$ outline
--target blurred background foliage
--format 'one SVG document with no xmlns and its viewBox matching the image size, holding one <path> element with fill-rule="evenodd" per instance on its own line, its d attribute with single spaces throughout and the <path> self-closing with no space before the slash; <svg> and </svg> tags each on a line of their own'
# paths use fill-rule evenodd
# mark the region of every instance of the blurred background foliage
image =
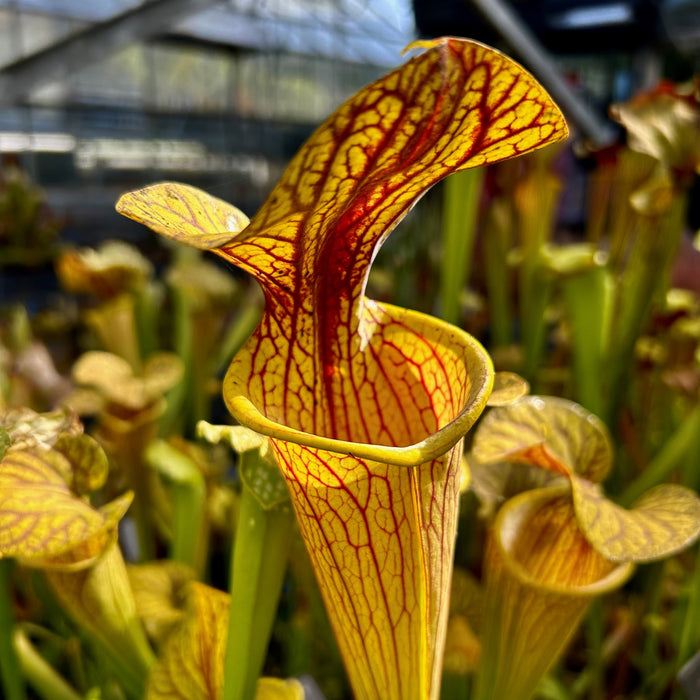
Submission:
<svg viewBox="0 0 700 700">
<path fill-rule="evenodd" d="M 147 629 L 155 643 L 184 605 L 179 586 L 194 575 L 224 589 L 240 494 L 235 458 L 220 446 L 196 442 L 196 421 L 228 422 L 220 395 L 221 374 L 259 319 L 262 299 L 250 281 L 211 258 L 173 249 L 113 212 L 120 193 L 156 180 L 175 179 L 194 184 L 253 215 L 300 144 L 342 100 L 401 61 L 400 50 L 416 37 L 455 34 L 487 41 L 520 59 L 507 32 L 483 18 L 470 2 L 452 1 L 281 0 L 174 3 L 163 0 L 0 0 L 0 408 L 27 406 L 39 412 L 70 404 L 105 448 L 112 467 L 102 493 L 105 502 L 126 486 L 136 492 L 136 504 L 120 536 L 128 561 L 169 556 L 188 568 L 166 577 L 173 606 Z M 382 248 L 371 273 L 368 296 L 441 316 L 467 329 L 487 346 L 498 369 L 519 371 L 537 393 L 569 397 L 604 418 L 615 440 L 616 468 L 606 484 L 610 495 L 625 504 L 664 479 L 700 488 L 700 271 L 698 189 L 700 129 L 695 73 L 700 55 L 700 4 L 692 0 L 561 1 L 515 0 L 508 6 L 582 104 L 606 129 L 595 135 L 574 119 L 569 143 L 479 172 L 458 175 L 429 192 Z M 694 549 L 670 560 L 645 567 L 622 591 L 595 605 L 570 652 L 542 689 L 541 698 L 684 698 L 679 669 L 691 678 L 700 648 L 700 570 Z M 311 675 L 328 700 L 349 697 L 345 676 L 302 543 L 296 536 L 264 672 L 273 676 Z M 101 679 L 103 661 L 59 609 L 38 575 L 16 568 L 12 573 L 17 616 L 28 639 L 83 694 L 98 686 L 103 698 L 124 697 Z M 478 583 L 485 525 L 473 491 L 463 499 L 443 696 L 463 697 L 478 655 Z M 152 449 L 160 437 L 181 456 L 184 472 L 169 472 Z M 114 28 L 132 21 L 142 28 L 120 44 Z"/>
</svg>

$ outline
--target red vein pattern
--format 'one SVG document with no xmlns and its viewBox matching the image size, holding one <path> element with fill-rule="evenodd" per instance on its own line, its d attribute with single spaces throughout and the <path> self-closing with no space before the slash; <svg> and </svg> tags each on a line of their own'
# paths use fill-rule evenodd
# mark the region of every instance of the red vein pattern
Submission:
<svg viewBox="0 0 700 700">
<path fill-rule="evenodd" d="M 149 675 L 146 700 L 214 700 L 221 697 L 223 682 L 225 653 L 229 608 L 229 595 L 199 583 L 191 583 L 190 587 L 189 612 L 185 621 L 169 636 L 159 660 L 153 667 Z"/>
<path fill-rule="evenodd" d="M 479 44 L 447 39 L 353 97 L 322 125 L 297 155 L 252 224 L 218 252 L 259 279 L 267 298 L 266 313 L 256 334 L 233 362 L 225 380 L 224 396 L 245 395 L 269 419 L 306 432 L 354 442 L 404 446 L 420 441 L 453 420 L 469 401 L 472 377 L 484 369 L 469 366 L 463 335 L 441 322 L 364 299 L 363 292 L 371 260 L 384 239 L 424 192 L 446 174 L 526 152 L 565 137 L 566 128 L 560 113 L 539 85 L 509 59 Z M 429 698 L 438 692 L 458 503 L 461 443 L 439 460 L 411 469 L 402 469 L 273 440 L 357 698 Z"/>
<path fill-rule="evenodd" d="M 439 683 L 459 491 L 461 443 L 438 460 L 413 468 L 400 468 L 275 440 L 273 445 L 286 478 L 302 529 L 357 697 L 393 698 L 430 697 Z M 376 362 L 370 393 L 378 399 L 373 410 L 362 417 L 373 437 L 409 440 L 450 421 L 467 402 L 472 386 L 461 345 L 461 333 L 431 318 L 369 301 L 367 312 L 382 320 L 381 332 L 372 333 L 368 351 Z"/>
<path fill-rule="evenodd" d="M 331 116 L 300 150 L 258 214 L 233 241 L 216 252 L 252 273 L 260 282 L 267 296 L 266 316 L 243 356 L 235 361 L 229 375 L 227 393 L 247 395 L 268 418 L 308 432 L 355 441 L 372 441 L 372 431 L 358 421 L 348 421 L 348 416 L 364 414 L 363 388 L 367 372 L 352 369 L 371 361 L 362 350 L 371 330 L 367 314 L 362 313 L 363 292 L 371 260 L 386 236 L 426 190 L 449 173 L 518 155 L 566 137 L 567 130 L 560 112 L 536 81 L 508 58 L 482 45 L 448 38 L 360 92 Z"/>
<path fill-rule="evenodd" d="M 113 527 L 123 512 L 114 517 L 107 517 L 105 513 L 94 508 L 71 492 L 62 473 L 70 473 L 70 466 L 62 455 L 35 447 L 27 450 L 11 450 L 5 455 L 0 472 L 0 556 L 22 557 L 29 564 L 34 559 L 40 562 L 68 551 Z"/>
<path fill-rule="evenodd" d="M 244 229 L 235 218 L 215 252 L 250 273 L 261 283 L 267 304 L 260 326 L 232 363 L 224 382 L 224 395 L 233 413 L 240 398 L 248 399 L 265 418 L 289 429 L 346 442 L 348 456 L 274 439 L 272 445 L 286 479 L 357 698 L 437 698 L 458 503 L 461 440 L 446 455 L 420 466 L 398 468 L 352 456 L 352 444 L 405 447 L 429 438 L 468 408 L 482 409 L 494 375 L 487 355 L 469 335 L 434 319 L 363 298 L 370 262 L 389 233 L 428 188 L 450 173 L 525 153 L 567 137 L 563 116 L 540 85 L 519 66 L 493 49 L 465 40 L 445 39 L 419 45 L 428 50 L 364 89 L 338 109 L 305 143 L 260 211 Z M 164 184 L 122 197 L 117 209 L 165 234 L 205 248 L 216 238 L 201 211 L 207 196 L 180 185 Z M 213 210 L 234 216 L 217 200 Z M 176 201 L 179 196 L 193 203 L 189 209 Z"/>
</svg>

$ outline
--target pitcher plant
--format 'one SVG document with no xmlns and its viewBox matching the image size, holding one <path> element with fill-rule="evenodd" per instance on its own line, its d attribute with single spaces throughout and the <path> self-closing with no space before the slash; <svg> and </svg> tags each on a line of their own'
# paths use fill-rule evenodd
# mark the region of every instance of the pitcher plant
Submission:
<svg viewBox="0 0 700 700">
<path fill-rule="evenodd" d="M 459 494 L 462 439 L 486 405 L 494 377 L 490 359 L 479 343 L 460 329 L 419 313 L 370 300 L 363 295 L 370 265 L 380 245 L 426 190 L 448 174 L 526 153 L 567 137 L 567 128 L 561 113 L 538 83 L 512 60 L 478 43 L 450 38 L 410 45 L 425 51 L 361 91 L 342 106 L 306 141 L 257 215 L 250 221 L 233 207 L 194 188 L 174 183 L 159 184 L 122 196 L 116 209 L 166 236 L 215 253 L 253 275 L 264 290 L 267 305 L 258 329 L 232 361 L 223 386 L 228 409 L 239 422 L 267 437 L 285 479 L 354 691 L 357 698 L 438 698 Z"/>
<path fill-rule="evenodd" d="M 692 490 L 678 484 L 664 484 L 648 490 L 627 510 L 607 498 L 598 484 L 609 475 L 613 462 L 613 443 L 603 422 L 577 404 L 558 397 L 527 396 L 510 405 L 493 408 L 477 428 L 469 456 L 482 498 L 488 503 L 499 491 L 512 493 L 496 514 L 485 556 L 482 653 L 474 697 L 478 700 L 505 698 L 525 700 L 532 697 L 545 674 L 558 659 L 594 599 L 623 585 L 633 572 L 634 564 L 660 560 L 691 546 L 700 534 L 700 500 Z"/>
</svg>

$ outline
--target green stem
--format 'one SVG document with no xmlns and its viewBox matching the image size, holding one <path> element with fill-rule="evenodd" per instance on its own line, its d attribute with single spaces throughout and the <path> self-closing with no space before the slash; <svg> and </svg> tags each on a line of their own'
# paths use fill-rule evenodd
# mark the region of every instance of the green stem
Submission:
<svg viewBox="0 0 700 700">
<path fill-rule="evenodd" d="M 441 317 L 450 323 L 459 324 L 460 318 L 460 297 L 468 278 L 470 265 L 470 255 L 475 237 L 479 198 L 481 194 L 484 168 L 475 168 L 456 173 L 444 182 L 444 220 L 443 224 L 444 240 L 440 280 L 440 295 Z"/>
<path fill-rule="evenodd" d="M 685 418 L 673 435 L 669 438 L 640 475 L 632 482 L 622 494 L 619 500 L 622 505 L 628 507 L 649 489 L 663 482 L 674 469 L 678 467 L 686 456 L 691 454 L 691 450 L 697 441 L 697 437 L 700 432 L 700 404 L 697 404 Z"/>
<path fill-rule="evenodd" d="M 95 653 L 100 659 L 106 669 L 108 674 L 114 677 L 129 700 L 142 700 L 145 694 L 148 672 L 148 668 L 143 668 L 141 664 L 133 664 L 123 658 L 105 642 L 97 638 L 93 635 L 89 635 L 87 643 L 93 646 Z"/>
<path fill-rule="evenodd" d="M 444 672 L 442 678 L 440 700 L 463 700 L 469 697 L 469 691 L 471 683 L 471 679 L 469 675 L 465 674 L 460 674 L 448 672 Z"/>
<path fill-rule="evenodd" d="M 585 620 L 585 632 L 587 644 L 588 656 L 587 670 L 590 674 L 590 688 L 589 699 L 598 700 L 604 696 L 602 651 L 603 639 L 603 625 L 602 602 L 598 598 L 592 603 Z"/>
<path fill-rule="evenodd" d="M 9 700 L 22 700 L 26 698 L 24 682 L 12 640 L 13 631 L 15 626 L 11 580 L 11 574 L 13 566 L 13 560 L 0 559 L 0 687 L 3 697 Z"/>
<path fill-rule="evenodd" d="M 559 180 L 550 174 L 549 163 L 546 159 L 534 157 L 534 167 L 520 187 L 516 188 L 515 198 L 520 236 L 520 250 L 522 257 L 519 273 L 520 331 L 523 350 L 523 361 L 522 372 L 536 390 L 536 375 L 542 364 L 546 337 L 545 312 L 551 298 L 552 280 L 542 260 L 544 246 L 550 239 L 553 231 L 557 200 L 560 189 Z"/>
<path fill-rule="evenodd" d="M 648 678 L 645 679 L 646 683 L 646 687 L 644 694 L 639 696 L 647 700 L 692 700 L 692 696 L 688 696 L 674 684 L 675 669 L 673 665 L 666 663 L 648 672 Z"/>
<path fill-rule="evenodd" d="M 608 370 L 608 379 L 606 383 L 607 405 L 602 417 L 609 426 L 614 426 L 626 399 L 634 365 L 634 351 L 636 343 L 644 328 L 649 316 L 655 296 L 664 291 L 667 284 L 670 265 L 677 250 L 682 231 L 685 212 L 685 201 L 678 196 L 663 216 L 652 218 L 639 216 L 635 242 L 629 253 L 629 259 L 618 287 L 619 291 L 615 311 L 614 337 L 610 338 L 609 355 L 606 359 Z"/>
<path fill-rule="evenodd" d="M 134 455 L 134 459 L 128 466 L 129 483 L 134 493 L 134 500 L 130 510 L 136 529 L 139 548 L 138 561 L 145 562 L 155 558 L 155 535 L 152 517 L 152 507 L 151 490 L 149 481 L 150 475 L 146 473 L 145 465 L 141 456 Z"/>
<path fill-rule="evenodd" d="M 647 575 L 648 579 L 645 587 L 647 604 L 645 614 L 646 619 L 652 620 L 659 616 L 663 591 L 664 568 L 662 563 L 655 563 Z M 650 624 L 646 630 L 642 653 L 643 669 L 655 669 L 659 667 L 659 633 L 657 625 Z"/>
<path fill-rule="evenodd" d="M 135 300 L 133 296 L 125 292 L 118 296 L 103 302 L 87 316 L 89 324 L 97 335 L 104 349 L 127 360 L 136 373 L 140 373 L 142 368 L 142 358 L 140 354 L 139 342 L 135 311 Z"/>
<path fill-rule="evenodd" d="M 595 267 L 581 274 L 576 274 L 562 278 L 562 287 L 571 327 L 572 339 L 573 365 L 577 401 L 594 414 L 600 415 L 603 409 L 603 363 L 603 352 L 607 343 L 606 332 L 609 322 L 612 291 L 612 280 L 608 270 L 602 267 Z"/>
<path fill-rule="evenodd" d="M 183 421 L 183 412 L 188 400 L 188 394 L 192 381 L 192 358 L 193 352 L 192 341 L 191 305 L 185 292 L 174 285 L 173 295 L 174 316 L 173 320 L 174 332 L 174 350 L 184 364 L 184 371 L 182 379 L 169 393 L 167 399 L 167 407 L 160 421 L 160 436 L 166 436 L 175 433 L 184 433 L 186 425 Z"/>
<path fill-rule="evenodd" d="M 259 324 L 261 316 L 262 308 L 256 297 L 250 297 L 244 304 L 240 313 L 232 324 L 221 344 L 221 349 L 217 357 L 216 364 L 217 373 L 226 368 L 230 362 L 232 357 L 237 353 Z"/>
<path fill-rule="evenodd" d="M 512 293 L 511 284 L 511 273 L 507 263 L 507 257 L 511 241 L 512 213 L 506 201 L 493 202 L 487 218 L 487 234 L 484 238 L 484 250 L 492 340 L 491 346 L 495 348 L 512 345 L 513 314 L 511 300 Z"/>
<path fill-rule="evenodd" d="M 293 514 L 288 504 L 277 506 L 265 511 L 248 488 L 244 486 L 242 493 L 232 561 L 231 582 L 231 599 L 223 694 L 223 700 L 254 700 L 257 681 L 263 666 L 284 578 L 293 528 Z M 245 458 L 253 455 L 247 452 Z"/>
<path fill-rule="evenodd" d="M 146 452 L 146 460 L 149 465 L 170 481 L 172 489 L 173 509 L 173 531 L 171 544 L 170 559 L 187 564 L 200 574 L 203 570 L 206 554 L 207 533 L 205 509 L 206 501 L 206 487 L 203 475 L 195 463 L 180 451 L 166 442 L 159 440 L 150 444 Z"/>
<path fill-rule="evenodd" d="M 691 656 L 696 649 L 700 640 L 700 561 L 697 556 L 697 551 L 696 549 L 695 565 L 695 569 L 690 587 L 689 598 L 686 611 L 683 619 L 683 625 L 678 648 L 677 661 L 677 668 L 680 668 Z"/>
<path fill-rule="evenodd" d="M 546 338 L 546 328 L 545 313 L 551 297 L 552 283 L 546 270 L 539 266 L 524 266 L 521 277 L 521 337 L 523 349 L 523 359 L 522 374 L 536 388 L 537 373 L 542 364 Z"/>
<path fill-rule="evenodd" d="M 88 647 L 112 669 L 112 674 L 130 698 L 142 698 L 150 669 L 155 661 L 155 657 L 139 618 L 125 563 L 117 544 L 112 544 L 100 557 L 95 564 L 81 571 L 60 571 L 48 568 L 44 573 L 54 596 L 67 615 L 78 625 L 80 632 L 86 636 Z"/>
<path fill-rule="evenodd" d="M 697 425 L 695 432 L 694 437 L 690 436 L 687 450 L 680 468 L 682 476 L 681 481 L 684 485 L 696 491 L 700 490 L 700 461 L 696 455 L 700 455 L 700 425 Z M 691 414 L 700 412 L 700 401 L 695 407 Z M 700 424 L 700 419 L 694 419 Z"/>
<path fill-rule="evenodd" d="M 19 660 L 19 666 L 33 689 L 38 695 L 46 700 L 81 700 L 81 696 L 72 688 L 40 654 L 24 633 L 19 630 L 15 630 L 13 641 L 14 649 Z"/>
<path fill-rule="evenodd" d="M 159 345 L 158 338 L 158 316 L 159 306 L 158 302 L 159 296 L 157 287 L 152 282 L 134 293 L 135 303 L 135 320 L 141 356 L 145 359 L 158 350 Z"/>
<path fill-rule="evenodd" d="M 537 697 L 540 700 L 572 700 L 573 696 L 570 688 L 568 688 L 561 682 L 552 676 L 547 676 L 542 682 L 538 690 Z"/>
</svg>

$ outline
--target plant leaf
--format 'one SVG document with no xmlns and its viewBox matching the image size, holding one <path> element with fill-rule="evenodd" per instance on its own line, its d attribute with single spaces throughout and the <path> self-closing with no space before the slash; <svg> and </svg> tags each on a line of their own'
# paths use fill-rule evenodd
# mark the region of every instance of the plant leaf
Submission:
<svg viewBox="0 0 700 700">
<path fill-rule="evenodd" d="M 73 619 L 77 621 L 82 629 L 106 646 L 140 687 L 143 682 L 147 671 L 154 661 L 153 653 L 138 619 L 134 600 L 122 555 L 114 537 L 110 545 L 95 558 L 94 542 L 78 546 L 74 556 L 68 555 L 64 563 L 76 558 L 94 559 L 92 566 L 77 571 L 68 569 L 48 569 L 45 574 L 54 594 Z M 143 689 L 139 687 L 139 698 Z M 113 530 L 116 536 L 116 526 Z"/>
<path fill-rule="evenodd" d="M 54 449 L 65 457 L 70 462 L 72 474 L 71 488 L 77 495 L 82 496 L 98 489 L 105 483 L 109 469 L 107 457 L 103 449 L 95 439 L 86 434 L 75 436 L 64 434 L 57 439 Z"/>
<path fill-rule="evenodd" d="M 145 390 L 149 398 L 153 399 L 162 395 L 177 384 L 183 376 L 184 370 L 183 362 L 176 354 L 169 352 L 156 352 L 147 359 L 143 371 L 143 381 L 145 386 Z"/>
<path fill-rule="evenodd" d="M 194 581 L 190 586 L 190 605 L 183 624 L 169 636 L 161 656 L 150 672 L 145 700 L 220 700 L 223 685 L 224 661 L 229 611 L 229 595 Z"/>
<path fill-rule="evenodd" d="M 698 124 L 700 120 L 697 98 L 693 95 L 681 93 L 675 86 L 667 82 L 661 82 L 658 86 L 646 93 L 639 94 L 627 102 L 615 105 L 611 109 L 611 115 L 627 129 L 629 147 L 633 150 L 650 155 L 668 168 L 678 173 L 691 172 L 700 166 L 700 136 L 698 132 Z"/>
<path fill-rule="evenodd" d="M 485 595 L 483 605 L 482 654 L 474 696 L 480 700 L 508 698 L 531 698 L 549 668 L 554 664 L 575 631 L 587 607 L 594 598 L 622 586 L 634 570 L 631 564 L 616 565 L 592 548 L 581 531 L 568 489 L 556 487 L 528 491 L 512 498 L 499 510 L 489 539 L 484 560 Z"/>
<path fill-rule="evenodd" d="M 361 411 L 361 381 L 372 382 L 365 371 L 352 372 L 349 366 L 376 324 L 359 310 L 369 266 L 378 246 L 424 191 L 451 172 L 506 158 L 564 138 L 567 132 L 561 115 L 540 86 L 509 59 L 483 46 L 469 42 L 449 39 L 436 42 L 429 50 L 365 89 L 344 105 L 306 142 L 265 204 L 243 233 L 219 252 L 254 275 L 266 291 L 267 305 L 263 321 L 242 356 L 255 355 L 256 367 L 233 363 L 225 394 L 254 394 L 253 404 L 261 405 L 260 391 L 235 383 L 264 367 L 269 389 L 264 389 L 266 406 L 279 406 L 274 419 L 310 432 L 365 441 L 370 437 L 360 426 L 346 426 L 345 415 Z M 306 387 L 303 399 L 290 395 L 297 387 Z"/>
<path fill-rule="evenodd" d="M 89 351 L 80 356 L 73 366 L 72 375 L 75 382 L 81 384 L 95 387 L 107 396 L 111 397 L 110 390 L 114 387 L 133 379 L 133 369 L 130 363 L 123 358 L 114 354 L 102 351 Z"/>
<path fill-rule="evenodd" d="M 268 439 L 245 426 L 214 425 L 202 420 L 197 423 L 197 435 L 210 443 L 214 444 L 218 444 L 222 441 L 227 441 L 233 450 L 239 454 L 255 449 L 260 450 Z"/>
<path fill-rule="evenodd" d="M 573 402 L 555 397 L 530 396 L 522 399 L 512 405 L 494 408 L 486 415 L 476 431 L 471 454 L 479 463 L 490 464 L 503 461 L 529 463 L 559 474 L 568 476 L 575 472 L 591 481 L 598 482 L 604 479 L 612 465 L 613 455 L 611 442 L 607 429 L 600 419 Z"/>
<path fill-rule="evenodd" d="M 127 571 L 134 596 L 137 612 L 149 636 L 161 645 L 185 615 L 185 590 L 191 581 L 195 579 L 195 572 L 189 567 L 181 563 L 170 560 L 159 560 L 136 565 L 127 565 Z"/>
<path fill-rule="evenodd" d="M 471 461 L 475 490 L 481 490 L 487 504 L 493 501 L 492 491 L 510 487 L 516 475 L 499 461 L 520 462 L 568 477 L 579 526 L 594 549 L 609 560 L 623 562 L 643 562 L 663 558 L 689 546 L 700 535 L 700 500 L 694 492 L 677 485 L 663 485 L 649 491 L 629 511 L 608 500 L 596 482 L 604 478 L 612 463 L 612 448 L 605 428 L 597 418 L 572 402 L 552 397 L 528 397 L 511 406 L 493 409 L 477 428 L 471 454 L 478 462 Z"/>
<path fill-rule="evenodd" d="M 248 218 L 235 207 L 196 188 L 178 183 L 161 183 L 138 191 L 125 194 L 121 197 L 116 206 L 117 211 L 147 226 L 156 232 L 166 237 L 202 250 L 217 248 L 228 242 L 248 225 Z"/>
<path fill-rule="evenodd" d="M 103 297 L 111 297 L 123 291 L 144 286 L 153 273 L 153 266 L 140 252 L 136 247 L 121 241 L 106 241 L 97 249 L 86 248 L 78 250 L 67 250 L 56 259 L 56 273 L 63 287 L 74 293 L 91 293 Z"/>
<path fill-rule="evenodd" d="M 529 393 L 530 387 L 528 382 L 522 377 L 514 372 L 504 371 L 495 372 L 494 383 L 494 387 L 487 403 L 488 407 L 508 406 Z"/>
<path fill-rule="evenodd" d="M 300 682 L 295 679 L 260 678 L 257 683 L 255 700 L 304 700 L 305 696 L 304 689 Z"/>
<path fill-rule="evenodd" d="M 161 397 L 163 393 L 174 386 L 181 379 L 184 369 L 182 362 L 174 353 L 160 352 L 149 357 L 144 367 L 143 376 L 134 376 L 132 366 L 123 358 L 108 352 L 91 351 L 82 355 L 73 366 L 72 374 L 75 381 L 81 384 L 94 387 L 108 400 L 129 409 L 138 410 Z"/>
<path fill-rule="evenodd" d="M 538 585 L 573 590 L 595 584 L 610 574 L 617 566 L 592 547 L 582 530 L 568 489 L 550 488 L 529 491 L 510 501 L 503 509 L 524 508 L 522 520 L 515 518 L 512 523 L 517 523 L 517 532 L 509 547 L 510 559 L 520 567 L 519 572 L 524 580 Z M 504 519 L 500 512 L 496 527 L 502 526 Z M 546 493 L 553 494 L 546 498 L 541 497 Z"/>
<path fill-rule="evenodd" d="M 37 447 L 47 450 L 53 446 L 60 435 L 64 433 L 75 435 L 81 434 L 83 429 L 75 413 L 67 409 L 63 409 L 48 413 L 38 413 L 28 408 L 17 408 L 8 410 L 0 413 L 0 426 L 5 430 L 10 441 L 8 448 L 14 451 Z"/>
<path fill-rule="evenodd" d="M 572 480 L 574 502 L 578 521 L 588 540 L 597 551 L 612 561 L 646 562 L 664 558 L 690 546 L 700 533 L 700 498 L 692 491 L 675 483 L 657 486 L 646 493 L 628 510 L 608 500 L 598 486 L 575 476 Z"/>
<path fill-rule="evenodd" d="M 371 323 L 358 310 L 370 262 L 379 245 L 425 190 L 451 172 L 514 156 L 565 138 L 568 132 L 560 112 L 533 78 L 507 57 L 474 42 L 449 39 L 421 45 L 429 50 L 358 93 L 318 129 L 293 160 L 282 179 L 256 217 L 231 243 L 215 251 L 253 273 L 267 293 L 266 315 L 244 355 L 256 355 L 255 369 L 242 362 L 229 373 L 242 379 L 264 367 L 270 391 L 264 404 L 278 407 L 273 419 L 313 432 L 336 436 L 347 432 L 343 414 L 357 411 L 358 377 L 348 372 L 346 382 L 339 381 L 357 348 L 353 339 L 361 317 L 365 326 L 360 338 L 369 335 Z M 183 192 L 165 185 L 126 195 L 118 206 L 120 212 L 183 238 L 230 230 L 217 224 L 221 202 L 207 203 L 206 195 L 188 190 L 181 203 L 176 198 Z M 194 228 L 182 219 L 162 221 L 157 212 L 177 209 L 199 225 Z M 249 394 L 253 388 L 228 384 L 227 394 Z M 256 389 L 254 403 L 262 408 L 260 391 Z M 348 398 L 355 404 L 341 411 Z M 189 202 L 190 195 L 198 197 L 196 205 Z"/>
<path fill-rule="evenodd" d="M 241 480 L 245 487 L 249 489 L 263 509 L 267 510 L 289 502 L 289 495 L 287 486 L 274 459 L 272 463 L 258 452 L 249 452 L 241 455 L 240 464 L 240 474 Z"/>
<path fill-rule="evenodd" d="M 11 446 L 11 441 L 9 433 L 4 428 L 0 428 L 0 461 L 2 460 L 7 450 Z"/>
<path fill-rule="evenodd" d="M 190 255 L 180 257 L 174 265 L 168 269 L 166 279 L 168 284 L 185 294 L 197 310 L 208 308 L 212 306 L 225 306 L 230 305 L 238 288 L 236 280 L 218 265 L 203 259 L 198 252 L 192 251 Z"/>
<path fill-rule="evenodd" d="M 479 515 L 484 518 L 489 518 L 494 515 L 500 506 L 506 501 L 512 497 L 527 490 L 553 485 L 558 481 L 565 478 L 560 475 L 532 464 L 505 462 L 493 462 L 483 463 L 471 458 L 470 469 L 472 476 L 471 490 L 475 493 L 480 503 Z"/>
<path fill-rule="evenodd" d="M 73 547 L 55 555 L 19 558 L 24 565 L 49 571 L 66 572 L 78 572 L 94 565 L 111 545 L 117 542 L 118 537 L 117 526 L 122 517 L 126 514 L 133 500 L 133 492 L 126 492 L 99 509 L 104 521 L 104 527 L 86 540 L 81 541 Z"/>
<path fill-rule="evenodd" d="M 448 624 L 443 671 L 459 675 L 466 675 L 473 672 L 478 668 L 481 651 L 481 645 L 478 638 L 474 632 L 465 616 L 458 614 L 450 617 Z"/>
<path fill-rule="evenodd" d="M 0 556 L 22 557 L 29 564 L 33 558 L 42 559 L 59 555 L 68 551 L 113 527 L 115 521 L 71 492 L 65 480 L 65 475 L 70 473 L 70 464 L 58 453 L 36 449 L 19 451 L 11 450 L 5 455 L 0 472 Z M 62 463 L 60 472 L 55 465 L 57 461 Z"/>
<path fill-rule="evenodd" d="M 450 601 L 450 616 L 459 615 L 464 617 L 472 629 L 479 632 L 482 626 L 483 614 L 483 599 L 484 593 L 481 584 L 474 575 L 466 569 L 455 567 L 452 574 Z"/>
<path fill-rule="evenodd" d="M 335 622 L 334 629 L 356 696 L 372 697 L 372 688 L 384 688 L 383 698 L 400 698 L 406 689 L 435 687 L 444 642 L 459 489 L 461 456 L 457 448 L 441 458 L 412 469 L 397 469 L 392 466 L 284 442 L 272 441 L 296 511 L 300 529 L 309 550 L 326 606 Z"/>
<path fill-rule="evenodd" d="M 239 455 L 239 472 L 242 483 L 249 489 L 263 509 L 268 510 L 289 501 L 288 490 L 269 445 L 269 439 L 243 426 L 213 425 L 200 420 L 197 425 L 198 435 L 215 444 L 225 439 Z"/>
</svg>

